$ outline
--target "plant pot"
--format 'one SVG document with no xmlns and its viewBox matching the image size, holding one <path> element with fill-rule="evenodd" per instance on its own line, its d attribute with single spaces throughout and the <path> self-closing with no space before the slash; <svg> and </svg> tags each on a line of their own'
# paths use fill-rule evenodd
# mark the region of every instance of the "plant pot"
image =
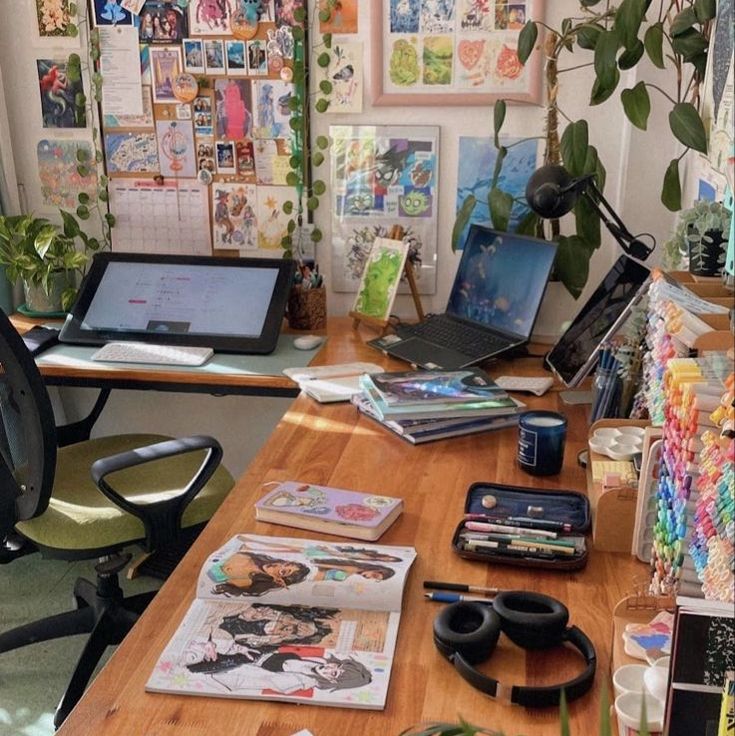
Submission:
<svg viewBox="0 0 735 736">
<path fill-rule="evenodd" d="M 293 329 L 304 330 L 311 330 L 324 329 L 326 325 L 326 290 L 324 286 L 316 288 L 304 289 L 299 285 L 293 285 L 290 291 L 287 306 L 287 317 L 289 326 Z"/>
<path fill-rule="evenodd" d="M 707 230 L 702 236 L 695 228 L 690 227 L 687 236 L 689 259 L 689 272 L 694 275 L 705 277 L 716 277 L 721 275 L 725 262 L 727 242 L 722 230 Z"/>
<path fill-rule="evenodd" d="M 62 311 L 62 295 L 65 289 L 72 285 L 72 280 L 69 274 L 65 272 L 60 272 L 57 274 L 53 274 L 49 282 L 49 291 L 47 294 L 42 285 L 31 284 L 25 281 L 23 282 L 25 299 L 25 305 L 28 311 L 44 314 L 58 313 Z"/>
</svg>

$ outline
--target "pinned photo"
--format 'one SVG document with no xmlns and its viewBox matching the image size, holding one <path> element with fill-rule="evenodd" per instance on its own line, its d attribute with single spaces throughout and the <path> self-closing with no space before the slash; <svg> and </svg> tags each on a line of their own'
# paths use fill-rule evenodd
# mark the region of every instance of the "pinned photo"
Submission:
<svg viewBox="0 0 735 736">
<path fill-rule="evenodd" d="M 227 73 L 231 75 L 247 75 L 248 71 L 245 42 L 240 40 L 228 40 L 225 42 L 226 54 L 226 59 Z"/>
<path fill-rule="evenodd" d="M 204 45 L 202 40 L 189 38 L 183 40 L 184 66 L 185 71 L 190 73 L 201 74 L 205 73 L 205 68 Z"/>
<path fill-rule="evenodd" d="M 206 72 L 209 74 L 225 74 L 225 58 L 224 43 L 220 40 L 208 39 L 204 41 L 205 61 Z"/>
<path fill-rule="evenodd" d="M 226 142 L 217 142 L 215 145 L 217 174 L 228 174 L 233 175 L 237 173 L 236 164 L 235 144 L 230 141 Z"/>
<path fill-rule="evenodd" d="M 169 2 L 163 2 L 159 0 L 148 0 L 142 9 L 139 18 L 139 39 L 141 43 L 160 43 L 169 44 L 181 42 L 187 34 L 187 17 L 184 11 L 176 5 Z"/>
</svg>

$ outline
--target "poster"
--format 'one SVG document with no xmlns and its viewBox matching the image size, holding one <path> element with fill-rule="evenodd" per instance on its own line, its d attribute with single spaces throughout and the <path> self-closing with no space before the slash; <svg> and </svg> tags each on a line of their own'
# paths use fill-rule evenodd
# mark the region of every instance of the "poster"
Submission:
<svg viewBox="0 0 735 736">
<path fill-rule="evenodd" d="M 332 229 L 333 263 L 332 280 L 337 291 L 352 291 L 356 289 L 375 237 L 386 237 L 394 225 L 401 225 L 405 232 L 404 241 L 409 243 L 409 256 L 412 260 L 420 293 L 434 294 L 436 274 L 438 179 L 438 128 L 427 126 L 331 126 Z"/>
<path fill-rule="evenodd" d="M 216 182 L 211 187 L 212 196 L 213 228 L 213 248 L 235 248 L 241 250 L 255 250 L 257 246 L 256 200 L 256 187 L 248 184 Z"/>
<path fill-rule="evenodd" d="M 188 5 L 189 25 L 189 33 L 194 36 L 199 35 L 231 35 L 229 20 L 234 4 L 233 0 L 190 0 Z"/>
<path fill-rule="evenodd" d="M 77 152 L 81 150 L 86 154 L 86 160 L 94 160 L 94 151 L 92 145 L 86 141 L 63 139 L 41 139 L 37 145 L 38 170 L 41 188 L 41 197 L 43 205 L 53 208 L 76 209 L 78 202 L 78 195 L 82 193 L 87 194 L 93 201 L 96 197 L 97 179 L 95 167 L 90 167 L 90 173 L 86 176 L 81 176 L 77 170 L 78 163 Z"/>
<path fill-rule="evenodd" d="M 152 80 L 153 98 L 155 103 L 178 102 L 174 94 L 174 80 L 182 71 L 182 64 L 180 47 L 150 47 L 150 60 Z"/>
<path fill-rule="evenodd" d="M 124 9 L 118 0 L 92 0 L 94 26 L 133 25 L 134 21 L 134 17 L 129 10 Z"/>
<path fill-rule="evenodd" d="M 34 27 L 34 36 L 45 45 L 79 47 L 79 35 L 77 27 L 77 17 L 75 4 L 70 0 L 34 0 L 35 11 L 33 23 Z"/>
<path fill-rule="evenodd" d="M 251 82 L 247 80 L 230 79 L 215 79 L 215 135 L 219 138 L 224 138 L 232 140 L 252 136 L 252 119 Z"/>
<path fill-rule="evenodd" d="M 488 196 L 497 157 L 497 150 L 493 144 L 492 138 L 461 136 L 459 140 L 458 174 L 457 185 L 457 212 L 468 195 L 474 195 L 477 201 L 467 226 L 459 237 L 459 248 L 462 248 L 468 233 L 470 224 L 476 223 L 491 226 L 488 202 Z M 537 140 L 501 139 L 508 152 L 504 160 L 498 183 L 499 188 L 511 194 L 515 198 L 509 222 L 509 231 L 514 231 L 522 219 L 529 211 L 525 198 L 525 190 L 527 182 L 536 169 L 537 151 Z"/>
<path fill-rule="evenodd" d="M 268 186 L 259 186 L 258 191 L 258 206 L 257 210 L 258 230 L 258 248 L 265 250 L 281 250 L 281 239 L 286 235 L 289 218 L 283 211 L 283 206 L 286 201 L 291 201 L 295 193 L 290 187 Z"/>
<path fill-rule="evenodd" d="M 286 138 L 290 139 L 291 135 L 289 124 L 291 113 L 289 105 L 294 93 L 292 84 L 278 80 L 268 80 L 266 81 L 254 81 L 252 84 L 255 101 L 255 124 L 253 130 L 253 137 L 269 139 Z"/>
<path fill-rule="evenodd" d="M 67 59 L 36 59 L 42 122 L 42 128 L 85 128 L 87 124 L 86 105 L 77 103 L 84 92 L 79 56 L 74 54 Z"/>
<path fill-rule="evenodd" d="M 127 132 L 112 132 L 105 135 L 104 140 L 108 174 L 153 173 L 159 173 L 159 162 L 156 139 L 156 134 L 152 132 L 141 132 L 137 133 Z"/>
<path fill-rule="evenodd" d="M 174 120 L 172 121 L 156 121 L 156 130 L 160 167 L 160 173 L 165 177 L 194 178 L 197 170 L 193 131 L 192 123 L 188 121 Z"/>
</svg>

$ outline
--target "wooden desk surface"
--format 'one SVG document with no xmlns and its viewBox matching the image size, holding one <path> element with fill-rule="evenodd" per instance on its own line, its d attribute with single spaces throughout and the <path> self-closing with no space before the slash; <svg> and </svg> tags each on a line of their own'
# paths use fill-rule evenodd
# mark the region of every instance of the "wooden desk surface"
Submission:
<svg viewBox="0 0 735 736">
<path fill-rule="evenodd" d="M 307 727 L 316 736 L 376 735 L 392 736 L 421 721 L 464 719 L 508 734 L 547 735 L 558 733 L 556 709 L 532 711 L 493 700 L 472 689 L 437 652 L 432 643 L 432 622 L 439 606 L 423 599 L 422 580 L 435 579 L 540 591 L 567 602 L 573 621 L 589 635 L 598 650 L 598 673 L 593 691 L 570 706 L 573 735 L 597 733 L 600 688 L 606 680 L 610 658 L 613 606 L 631 590 L 633 577 L 645 574 L 646 567 L 627 554 L 591 552 L 587 568 L 571 575 L 467 561 L 451 552 L 451 535 L 462 513 L 466 490 L 472 482 L 484 480 L 542 488 L 585 489 L 584 471 L 576 465 L 576 453 L 586 445 L 585 408 L 560 405 L 557 388 L 544 397 L 528 399 L 529 406 L 562 409 L 570 419 L 565 464 L 561 476 L 543 479 L 524 474 L 515 464 L 516 429 L 412 446 L 362 416 L 349 404 L 320 405 L 303 396 L 297 398 L 259 454 L 137 624 L 112 657 L 58 733 L 62 736 L 213 736 L 218 733 L 245 736 L 287 736 Z M 404 497 L 405 512 L 380 540 L 381 544 L 414 545 L 418 553 L 404 593 L 402 616 L 386 709 L 375 711 L 145 693 L 144 687 L 156 661 L 193 600 L 196 578 L 207 555 L 236 533 L 244 532 L 313 538 L 320 535 L 255 521 L 253 506 L 266 482 L 285 478 Z M 506 684 L 555 683 L 581 671 L 581 658 L 569 649 L 527 655 L 502 637 L 497 651 L 481 668 Z M 376 353 L 361 343 L 370 334 L 365 328 L 329 342 L 317 361 L 375 360 Z M 540 374 L 539 359 L 527 359 L 490 368 L 492 373 Z M 396 369 L 406 365 L 388 360 L 386 364 Z"/>
</svg>

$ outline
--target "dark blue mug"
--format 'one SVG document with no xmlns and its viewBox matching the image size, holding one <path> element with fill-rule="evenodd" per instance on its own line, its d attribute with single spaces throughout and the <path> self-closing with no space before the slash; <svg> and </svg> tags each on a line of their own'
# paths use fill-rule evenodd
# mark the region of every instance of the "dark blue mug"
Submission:
<svg viewBox="0 0 735 736">
<path fill-rule="evenodd" d="M 567 420 L 564 415 L 556 412 L 538 410 L 525 412 L 519 417 L 518 463 L 521 468 L 532 475 L 551 475 L 560 473 L 563 464 L 565 443 L 567 427 Z"/>
</svg>

